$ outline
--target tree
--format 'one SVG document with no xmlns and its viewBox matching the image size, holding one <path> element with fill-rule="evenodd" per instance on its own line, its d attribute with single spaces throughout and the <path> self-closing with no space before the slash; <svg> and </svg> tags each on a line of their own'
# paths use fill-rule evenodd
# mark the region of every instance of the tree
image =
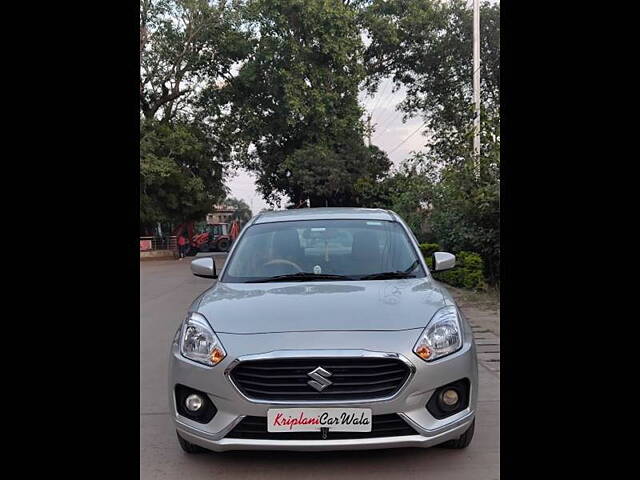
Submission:
<svg viewBox="0 0 640 480">
<path fill-rule="evenodd" d="M 253 215 L 251 210 L 248 204 L 241 199 L 237 199 L 233 197 L 227 197 L 222 203 L 225 205 L 232 207 L 236 209 L 234 213 L 231 217 L 231 221 L 238 221 L 242 225 L 246 224 L 250 220 Z"/>
<path fill-rule="evenodd" d="M 283 162 L 282 167 L 286 172 L 290 172 L 288 182 L 291 187 L 286 193 L 294 200 L 292 204 L 298 204 L 300 200 L 309 199 L 310 205 L 315 207 L 330 206 L 367 206 L 366 198 L 354 187 L 360 183 L 367 182 L 375 183 L 383 179 L 391 164 L 386 154 L 375 146 L 365 147 L 360 138 L 351 143 L 335 150 L 326 145 L 308 145 L 297 150 Z"/>
<path fill-rule="evenodd" d="M 390 164 L 385 155 L 375 149 L 366 147 L 363 140 L 362 110 L 358 103 L 358 88 L 364 73 L 361 63 L 363 47 L 354 9 L 340 0 L 254 0 L 249 2 L 246 15 L 255 37 L 253 51 L 226 91 L 232 122 L 241 127 L 236 130 L 244 167 L 257 174 L 257 188 L 271 205 L 279 205 L 280 195 L 287 195 L 295 205 L 309 199 L 312 206 L 339 205 L 353 205 L 357 203 L 354 185 L 361 178 L 376 178 L 385 174 Z"/>
<path fill-rule="evenodd" d="M 432 179 L 429 193 L 432 206 L 429 223 L 439 243 L 452 251 L 469 250 L 482 254 L 490 280 L 498 279 L 500 256 L 499 221 L 500 215 L 500 114 L 500 5 L 481 4 L 481 112 L 482 116 L 480 174 L 476 175 L 472 164 L 473 115 L 472 92 L 472 12 L 462 0 L 397 0 L 393 1 L 373 0 L 362 9 L 361 22 L 372 40 L 365 53 L 368 89 L 375 89 L 381 78 L 391 76 L 396 85 L 406 86 L 407 94 L 399 108 L 408 116 L 421 116 L 431 135 L 425 149 L 411 159 Z"/>
<path fill-rule="evenodd" d="M 411 159 L 404 162 L 388 176 L 381 181 L 376 182 L 364 181 L 358 182 L 356 188 L 363 199 L 363 204 L 371 207 L 386 208 L 390 209 L 401 216 L 421 242 L 427 242 L 432 240 L 431 231 L 428 220 L 433 192 L 433 179 L 421 168 L 421 162 L 415 159 Z"/>
<path fill-rule="evenodd" d="M 431 158 L 439 162 L 463 164 L 469 161 L 472 149 L 473 102 L 471 51 L 473 41 L 472 12 L 463 0 L 398 0 L 392 1 L 374 0 L 362 11 L 361 22 L 372 41 L 363 55 L 368 73 L 367 86 L 373 90 L 382 78 L 390 75 L 396 85 L 403 85 L 408 92 L 399 109 L 408 116 L 421 116 L 432 138 L 426 146 Z M 482 155 L 486 157 L 499 141 L 500 67 L 500 6 L 484 2 L 481 6 L 481 69 Z"/>
<path fill-rule="evenodd" d="M 191 115 L 199 93 L 204 85 L 216 85 L 232 78 L 232 66 L 246 56 L 248 47 L 246 35 L 241 31 L 239 11 L 229 1 L 223 0 L 215 2 L 204 0 L 142 0 L 140 8 L 140 109 L 145 119 L 161 119 L 166 122 L 181 114 Z"/>
<path fill-rule="evenodd" d="M 208 212 L 211 204 L 225 197 L 224 175 L 231 158 L 231 138 L 222 119 L 224 111 L 218 95 L 221 83 L 229 80 L 233 64 L 242 59 L 247 51 L 247 35 L 240 30 L 238 9 L 226 1 L 211 2 L 204 0 L 142 0 L 140 8 L 140 119 L 140 216 L 142 225 L 152 225 L 158 222 L 181 222 L 201 218 Z M 200 107 L 200 98 L 205 85 L 208 93 L 206 114 Z"/>
<path fill-rule="evenodd" d="M 140 161 L 140 220 L 143 225 L 152 225 L 158 222 L 170 221 L 175 223 L 204 217 L 212 204 L 224 198 L 226 191 L 223 181 L 223 164 L 212 161 L 213 151 L 210 139 L 206 133 L 196 125 L 183 122 L 164 123 L 151 120 L 141 122 Z"/>
<path fill-rule="evenodd" d="M 479 253 L 484 261 L 486 273 L 490 282 L 495 282 L 499 279 L 500 267 L 500 184 L 498 175 L 485 175 L 479 183 L 472 165 L 466 165 L 445 168 L 442 177 L 433 190 L 433 210 L 429 218 L 434 234 L 443 247 L 453 251 L 473 251 Z"/>
</svg>

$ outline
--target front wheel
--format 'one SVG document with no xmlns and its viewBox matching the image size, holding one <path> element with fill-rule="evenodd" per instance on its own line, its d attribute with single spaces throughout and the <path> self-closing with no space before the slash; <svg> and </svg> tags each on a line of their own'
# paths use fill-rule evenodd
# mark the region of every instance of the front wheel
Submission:
<svg viewBox="0 0 640 480">
<path fill-rule="evenodd" d="M 450 440 L 440 445 L 443 447 L 451 449 L 463 449 L 467 447 L 470 443 L 472 439 L 474 434 L 475 424 L 475 418 L 472 423 L 465 433 L 456 439 Z"/>
<path fill-rule="evenodd" d="M 207 450 L 186 440 L 180 436 L 180 435 L 177 431 L 176 433 L 180 445 L 184 452 L 191 454 L 195 454 L 202 453 L 206 452 Z"/>
<path fill-rule="evenodd" d="M 225 252 L 229 250 L 230 245 L 230 241 L 226 239 L 221 239 L 217 244 L 217 249 L 220 251 Z"/>
</svg>

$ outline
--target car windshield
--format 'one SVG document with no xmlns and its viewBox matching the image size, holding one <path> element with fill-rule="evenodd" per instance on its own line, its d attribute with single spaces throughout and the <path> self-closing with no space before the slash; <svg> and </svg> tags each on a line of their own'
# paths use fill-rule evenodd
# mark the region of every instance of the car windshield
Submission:
<svg viewBox="0 0 640 480">
<path fill-rule="evenodd" d="M 242 236 L 231 257 L 221 282 L 244 283 L 278 281 L 354 280 L 377 280 L 397 278 L 424 277 L 425 273 L 407 234 L 398 222 L 375 220 L 308 220 L 257 224 L 250 226 Z"/>
</svg>

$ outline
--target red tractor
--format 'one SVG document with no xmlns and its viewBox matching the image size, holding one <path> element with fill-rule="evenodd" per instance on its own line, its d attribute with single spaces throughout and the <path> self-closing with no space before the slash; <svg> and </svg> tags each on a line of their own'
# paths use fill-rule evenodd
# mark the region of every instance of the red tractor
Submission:
<svg viewBox="0 0 640 480">
<path fill-rule="evenodd" d="M 229 224 L 225 223 L 218 223 L 214 224 L 207 224 L 205 232 L 195 235 L 192 240 L 192 244 L 201 252 L 218 251 L 225 252 L 229 250 L 232 241 L 229 235 Z"/>
<path fill-rule="evenodd" d="M 195 255 L 199 252 L 205 252 L 220 251 L 224 252 L 228 251 L 233 240 L 229 233 L 230 229 L 229 224 L 225 223 L 207 224 L 199 229 L 199 234 L 194 227 L 194 222 L 187 222 L 187 223 L 179 225 L 174 234 L 178 237 L 186 231 L 190 240 L 190 249 L 187 255 Z"/>
</svg>

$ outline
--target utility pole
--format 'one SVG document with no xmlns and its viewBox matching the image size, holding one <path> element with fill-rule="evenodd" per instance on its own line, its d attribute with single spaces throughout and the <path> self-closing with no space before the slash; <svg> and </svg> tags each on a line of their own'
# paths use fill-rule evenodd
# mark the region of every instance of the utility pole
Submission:
<svg viewBox="0 0 640 480">
<path fill-rule="evenodd" d="M 473 160 L 475 168 L 476 176 L 479 179 L 480 167 L 480 129 L 481 125 L 480 120 L 480 34 L 480 17 L 479 0 L 473 0 L 473 83 L 474 105 L 474 130 L 473 153 Z"/>
<path fill-rule="evenodd" d="M 371 134 L 372 130 L 371 123 L 371 114 L 369 114 L 367 118 L 367 122 L 368 126 L 367 129 L 368 145 L 370 148 L 371 144 Z"/>
</svg>

